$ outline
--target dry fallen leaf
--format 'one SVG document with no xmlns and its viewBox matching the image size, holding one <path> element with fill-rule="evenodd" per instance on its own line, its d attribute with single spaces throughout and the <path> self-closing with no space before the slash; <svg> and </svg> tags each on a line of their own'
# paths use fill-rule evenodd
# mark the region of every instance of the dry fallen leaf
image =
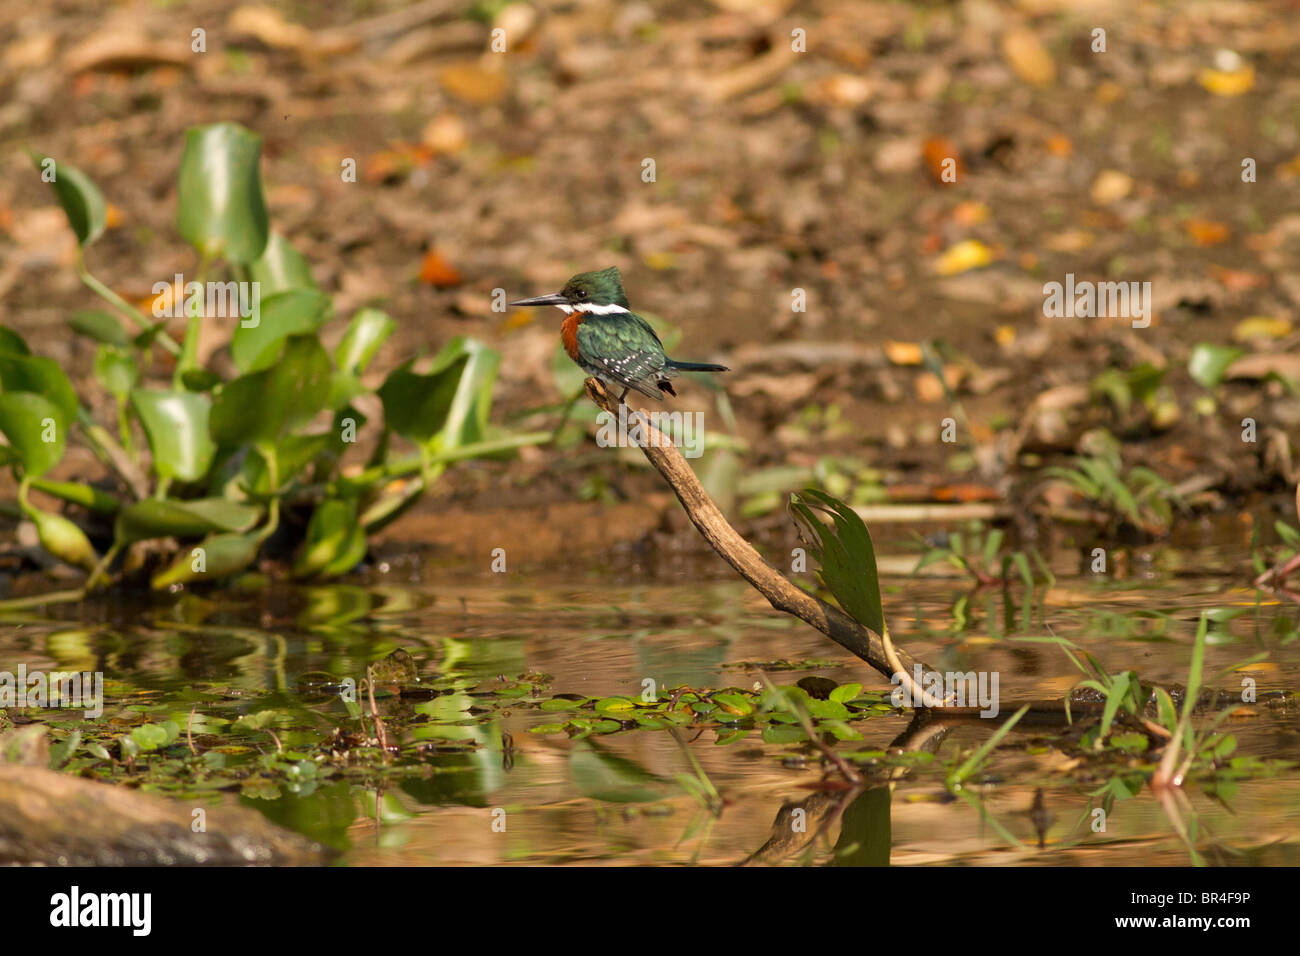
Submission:
<svg viewBox="0 0 1300 956">
<path fill-rule="evenodd" d="M 508 88 L 508 77 L 504 72 L 485 69 L 476 62 L 465 62 L 444 67 L 438 74 L 439 82 L 445 91 L 463 101 L 476 105 L 491 105 L 500 101 Z"/>
<path fill-rule="evenodd" d="M 1227 290 L 1235 292 L 1246 291 L 1266 285 L 1269 280 L 1266 275 L 1212 265 L 1208 268 L 1210 275 L 1224 286 Z"/>
<path fill-rule="evenodd" d="M 421 135 L 421 143 L 435 154 L 448 154 L 457 152 L 464 148 L 468 140 L 464 123 L 456 113 L 447 110 L 432 118 L 425 127 Z"/>
<path fill-rule="evenodd" d="M 1047 139 L 1046 146 L 1048 152 L 1055 156 L 1064 158 L 1070 156 L 1073 151 L 1073 146 L 1071 140 L 1063 134 L 1054 134 Z"/>
<path fill-rule="evenodd" d="M 431 150 L 423 146 L 417 146 L 407 143 L 393 143 L 391 149 L 376 153 L 366 159 L 363 177 L 367 183 L 377 183 L 408 174 L 415 168 L 426 166 L 432 161 L 433 155 Z"/>
<path fill-rule="evenodd" d="M 1244 356 L 1233 362 L 1224 373 L 1225 379 L 1262 379 L 1273 373 L 1286 379 L 1300 380 L 1300 354 L 1292 353 L 1258 353 Z"/>
<path fill-rule="evenodd" d="M 1128 175 L 1118 170 L 1108 169 L 1100 172 L 1095 179 L 1090 190 L 1090 195 L 1093 201 L 1099 205 L 1106 205 L 1124 198 L 1131 192 L 1133 185 L 1133 179 Z"/>
<path fill-rule="evenodd" d="M 1230 230 L 1227 225 L 1214 221 L 1196 218 L 1186 220 L 1183 224 L 1185 230 L 1196 244 L 1202 246 L 1207 246 L 1220 244 L 1228 240 L 1230 236 Z"/>
<path fill-rule="evenodd" d="M 315 43 L 311 30 L 300 24 L 291 23 L 277 10 L 264 6 L 245 6 L 237 9 L 230 16 L 227 26 L 233 36 L 252 36 L 271 48 L 291 49 L 299 52 L 310 51 Z"/>
<path fill-rule="evenodd" d="M 923 147 L 923 156 L 928 169 L 937 182 L 954 182 L 959 179 L 963 170 L 957 147 L 951 140 L 943 137 L 936 137 L 925 140 Z"/>
<path fill-rule="evenodd" d="M 1042 87 L 1049 86 L 1054 82 L 1056 70 L 1053 58 L 1040 41 L 1036 33 L 1029 30 L 1015 30 L 1004 35 L 1002 42 L 1003 55 L 1017 76 L 1023 81 L 1032 85 Z"/>
<path fill-rule="evenodd" d="M 419 277 L 420 281 L 438 288 L 443 288 L 458 285 L 463 281 L 460 272 L 453 266 L 435 249 L 431 249 L 425 255 L 422 261 Z"/>
<path fill-rule="evenodd" d="M 990 215 L 989 207 L 985 203 L 970 200 L 959 203 L 954 209 L 952 216 L 954 223 L 963 226 L 972 226 L 987 221 Z"/>
</svg>

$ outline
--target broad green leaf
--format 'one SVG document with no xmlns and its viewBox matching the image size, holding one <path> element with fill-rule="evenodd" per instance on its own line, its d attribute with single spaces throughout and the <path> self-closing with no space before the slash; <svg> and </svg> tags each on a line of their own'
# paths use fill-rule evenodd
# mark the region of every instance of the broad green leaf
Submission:
<svg viewBox="0 0 1300 956">
<path fill-rule="evenodd" d="M 423 375 L 411 371 L 416 361 L 412 359 L 392 371 L 378 391 L 384 408 L 386 426 L 406 438 L 421 443 L 429 441 L 440 431 L 446 422 L 467 358 L 437 372 Z"/>
<path fill-rule="evenodd" d="M 862 684 L 857 682 L 840 685 L 829 693 L 829 700 L 841 703 L 847 703 L 855 699 L 862 692 Z"/>
<path fill-rule="evenodd" d="M 261 137 L 234 123 L 225 122 L 188 129 L 180 168 L 178 186 L 178 227 L 182 236 L 208 258 L 223 257 L 229 261 L 247 265 L 261 257 L 268 243 L 268 222 L 259 169 Z"/>
<path fill-rule="evenodd" d="M 329 396 L 327 400 L 327 407 L 336 413 L 340 412 L 348 406 L 360 395 L 366 391 L 359 378 L 353 373 L 341 370 L 335 370 L 331 377 Z"/>
<path fill-rule="evenodd" d="M 330 499 L 318 506 L 308 526 L 302 552 L 294 567 L 294 575 L 302 577 L 317 575 L 331 577 L 347 573 L 364 558 L 366 551 L 365 533 L 358 520 L 356 500 Z"/>
<path fill-rule="evenodd" d="M 425 375 L 412 372 L 413 362 L 409 362 L 390 373 L 379 393 L 384 406 L 386 425 L 402 436 L 422 444 L 439 437 L 439 450 L 449 450 L 482 439 L 491 402 L 491 388 L 500 359 L 499 353 L 474 340 L 456 337 L 435 358 L 431 371 Z"/>
<path fill-rule="evenodd" d="M 821 491 L 810 489 L 801 494 L 791 494 L 790 507 L 792 515 L 805 533 L 810 552 L 819 563 L 819 577 L 847 613 L 864 626 L 878 633 L 882 632 L 884 623 L 874 548 L 866 526 L 850 506 Z M 833 529 L 824 524 L 813 510 L 831 515 L 834 522 Z"/>
<path fill-rule="evenodd" d="M 30 355 L 30 348 L 18 333 L 4 326 L 0 326 L 0 353 L 5 352 L 15 353 L 19 355 Z"/>
<path fill-rule="evenodd" d="M 260 284 L 259 294 L 264 299 L 278 293 L 296 289 L 316 289 L 317 285 L 312 276 L 308 260 L 292 246 L 282 234 L 272 231 L 261 257 L 249 266 L 249 279 Z"/>
<path fill-rule="evenodd" d="M 343 338 L 335 349 L 334 356 L 335 366 L 341 371 L 357 374 L 363 372 L 381 345 L 396 328 L 396 323 L 384 312 L 371 308 L 364 308 L 357 312 L 351 320 Z"/>
<path fill-rule="evenodd" d="M 71 422 L 77 418 L 78 400 L 69 378 L 59 364 L 49 358 L 0 352 L 0 391 L 8 393 L 17 392 L 35 393 L 44 397 L 60 409 L 64 421 Z"/>
<path fill-rule="evenodd" d="M 101 310 L 84 310 L 77 312 L 68 320 L 68 324 L 73 331 L 100 343 L 125 348 L 130 344 L 130 339 L 119 318 L 113 313 Z"/>
<path fill-rule="evenodd" d="M 70 165 L 53 161 L 51 157 L 32 156 L 38 169 L 51 168 L 55 179 L 51 184 L 70 225 L 82 247 L 90 245 L 103 233 L 106 223 L 106 204 L 98 188 L 85 174 Z"/>
<path fill-rule="evenodd" d="M 125 399 L 134 386 L 138 376 L 138 368 L 134 360 L 128 353 L 113 345 L 100 345 L 96 352 L 94 363 L 94 372 L 97 379 L 109 393 L 119 400 Z"/>
<path fill-rule="evenodd" d="M 314 333 L 331 317 L 332 303 L 328 296 L 314 289 L 298 289 L 262 297 L 258 308 L 246 322 L 240 321 L 233 332 L 231 340 L 231 355 L 240 372 L 255 372 L 274 365 L 285 339 L 291 336 Z"/>
<path fill-rule="evenodd" d="M 208 432 L 212 402 L 207 396 L 195 392 L 136 389 L 131 392 L 131 403 L 145 430 L 153 457 L 154 470 L 161 476 L 187 482 L 197 481 L 207 473 L 216 450 Z"/>
<path fill-rule="evenodd" d="M 21 463 L 26 476 L 37 477 L 52 469 L 61 459 L 65 450 L 68 419 L 56 405 L 40 394 L 22 391 L 0 393 L 0 434 L 4 435 Z"/>
<path fill-rule="evenodd" d="M 208 498 L 188 501 L 145 499 L 127 506 L 120 511 L 115 526 L 116 539 L 121 545 L 136 541 L 171 536 L 191 538 L 216 532 L 240 532 L 250 530 L 260 515 L 260 509 L 221 498 Z"/>
<path fill-rule="evenodd" d="M 1244 353 L 1242 349 L 1215 345 L 1208 343 L 1199 343 L 1194 346 L 1189 359 L 1188 370 L 1194 381 L 1206 388 L 1213 388 L 1220 383 L 1228 367 Z"/>
<path fill-rule="evenodd" d="M 211 434 L 218 443 L 229 446 L 247 443 L 274 442 L 286 431 L 309 420 L 325 406 L 329 396 L 332 369 L 328 355 L 313 336 L 290 337 L 279 361 L 271 368 L 243 375 L 225 385 L 215 399 L 211 415 Z"/>
<path fill-rule="evenodd" d="M 258 535 L 227 533 L 209 536 L 197 545 L 183 550 L 174 562 L 167 568 L 155 575 L 151 582 L 151 587 L 156 590 L 165 589 L 175 584 L 199 581 L 216 581 L 246 568 L 255 560 L 261 542 Z"/>
<path fill-rule="evenodd" d="M 132 728 L 130 732 L 130 738 L 140 752 L 149 752 L 164 747 L 173 742 L 178 738 L 180 730 L 178 722 L 168 720 L 162 723 L 148 723 Z"/>
<path fill-rule="evenodd" d="M 333 438 L 332 433 L 311 435 L 290 435 L 285 437 L 276 445 L 277 473 L 282 484 L 300 473 L 320 455 L 329 448 Z M 266 463 L 261 454 L 247 455 L 240 471 L 240 483 L 255 494 L 270 494 L 273 490 L 270 485 Z"/>
</svg>

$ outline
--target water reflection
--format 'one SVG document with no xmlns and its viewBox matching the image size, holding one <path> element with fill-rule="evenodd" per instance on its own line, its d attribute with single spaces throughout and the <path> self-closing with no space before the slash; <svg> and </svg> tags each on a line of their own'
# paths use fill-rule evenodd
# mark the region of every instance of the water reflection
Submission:
<svg viewBox="0 0 1300 956">
<path fill-rule="evenodd" d="M 955 798 L 943 782 L 952 762 L 988 738 L 989 722 L 920 720 L 890 713 L 852 722 L 862 740 L 833 742 L 837 753 L 860 755 L 861 785 L 850 785 L 811 748 L 766 739 L 757 729 L 615 730 L 577 739 L 532 733 L 562 712 L 538 710 L 528 687 L 545 686 L 545 697 L 639 697 L 647 687 L 749 687 L 763 675 L 784 686 L 814 675 L 888 691 L 885 681 L 797 622 L 778 620 L 744 585 L 727 581 L 614 588 L 594 578 L 589 588 L 536 581 L 427 587 L 253 587 L 216 598 L 199 596 L 135 606 L 26 608 L 0 620 L 0 668 L 103 670 L 112 696 L 183 715 L 219 703 L 235 718 L 274 706 L 284 714 L 270 725 L 283 751 L 322 740 L 352 719 L 335 697 L 322 704 L 300 690 L 299 677 L 313 673 L 360 679 L 370 665 L 402 647 L 425 676 L 449 683 L 427 699 L 383 697 L 377 707 L 421 758 L 400 774 L 226 789 L 218 799 L 240 802 L 341 852 L 341 863 L 389 865 L 536 862 L 882 865 L 1076 863 L 1130 865 L 1242 862 L 1297 863 L 1300 777 L 1294 770 L 1250 776 L 1207 795 L 1198 787 L 1157 799 L 1119 760 L 1100 768 L 1083 765 L 1059 748 L 1055 730 L 1025 722 Z M 913 583 L 888 607 L 896 639 L 943 670 L 998 669 L 1005 700 L 1059 697 L 1078 679 L 1059 649 L 1011 640 L 1050 632 L 1076 641 L 1112 665 L 1170 685 L 1185 679 L 1191 633 L 1202 608 L 1217 608 L 1205 670 L 1210 675 L 1264 648 L 1271 656 L 1249 671 L 1262 693 L 1296 687 L 1300 667 L 1294 610 L 1194 582 L 1158 590 L 1058 584 L 1028 608 L 997 593 L 982 593 L 956 610 L 951 581 Z M 1228 719 L 1240 755 L 1300 762 L 1300 733 L 1293 705 L 1281 702 Z M 520 689 L 519 705 L 480 713 L 487 685 Z M 275 752 L 269 736 L 250 737 L 249 751 Z"/>
</svg>

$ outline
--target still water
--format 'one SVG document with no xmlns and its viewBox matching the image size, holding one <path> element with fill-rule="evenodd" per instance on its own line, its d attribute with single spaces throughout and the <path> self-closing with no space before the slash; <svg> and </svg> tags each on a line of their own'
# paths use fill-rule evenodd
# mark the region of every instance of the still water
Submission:
<svg viewBox="0 0 1300 956">
<path fill-rule="evenodd" d="M 256 582 L 231 591 L 121 605 L 53 605 L 0 615 L 0 668 L 102 670 L 108 700 L 93 727 L 56 710 L 26 709 L 19 722 L 44 722 L 57 734 L 81 725 L 114 759 L 79 758 L 82 774 L 209 803 L 238 802 L 335 849 L 338 864 L 393 865 L 535 863 L 1011 865 L 1187 865 L 1196 854 L 1208 864 L 1300 864 L 1300 705 L 1289 695 L 1300 683 L 1297 607 L 1259 597 L 1233 579 L 1165 573 L 1119 583 L 1064 576 L 1027 597 L 1022 586 L 978 592 L 951 578 L 886 579 L 886 612 L 896 641 L 941 670 L 996 672 L 1003 719 L 1023 701 L 1061 698 L 1082 678 L 1060 647 L 1023 638 L 1065 637 L 1091 652 L 1110 674 L 1133 669 L 1146 681 L 1168 687 L 1185 683 L 1198 616 L 1210 611 L 1205 671 L 1208 685 L 1239 696 L 1247 680 L 1259 702 L 1237 705 L 1219 728 L 1237 742 L 1219 770 L 1189 783 L 1173 811 L 1142 784 L 1152 765 L 1139 750 L 1080 757 L 1080 729 L 1024 721 L 999 743 L 955 796 L 944 778 L 996 730 L 997 721 L 968 720 L 916 728 L 907 713 L 885 707 L 889 683 L 802 623 L 777 615 L 745 584 L 729 579 L 609 584 L 607 578 L 464 577 L 407 569 L 345 585 L 295 588 Z M 796 727 L 766 728 L 746 719 L 626 720 L 632 702 L 681 689 L 761 691 L 764 679 L 785 687 L 812 675 L 861 686 L 858 709 L 824 737 L 861 772 L 861 786 L 851 788 Z M 365 678 L 366 667 L 404 649 L 428 694 L 395 693 L 379 679 L 375 707 L 396 750 L 388 760 L 361 743 L 367 724 L 335 696 L 311 692 L 313 682 Z M 114 742 L 140 724 L 170 721 L 173 739 L 122 767 Z M 1233 675 L 1220 672 L 1264 651 L 1269 655 Z"/>
</svg>

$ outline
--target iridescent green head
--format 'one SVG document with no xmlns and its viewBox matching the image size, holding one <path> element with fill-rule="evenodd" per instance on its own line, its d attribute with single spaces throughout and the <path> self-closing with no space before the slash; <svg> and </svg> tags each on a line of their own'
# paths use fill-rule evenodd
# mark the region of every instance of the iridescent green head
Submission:
<svg viewBox="0 0 1300 956">
<path fill-rule="evenodd" d="M 576 311 L 598 314 L 608 314 L 628 311 L 629 305 L 621 281 L 621 275 L 617 267 L 611 267 L 603 270 L 581 273 L 568 280 L 560 292 L 511 302 L 511 306 L 530 306 L 553 305 L 568 313 Z"/>
</svg>

